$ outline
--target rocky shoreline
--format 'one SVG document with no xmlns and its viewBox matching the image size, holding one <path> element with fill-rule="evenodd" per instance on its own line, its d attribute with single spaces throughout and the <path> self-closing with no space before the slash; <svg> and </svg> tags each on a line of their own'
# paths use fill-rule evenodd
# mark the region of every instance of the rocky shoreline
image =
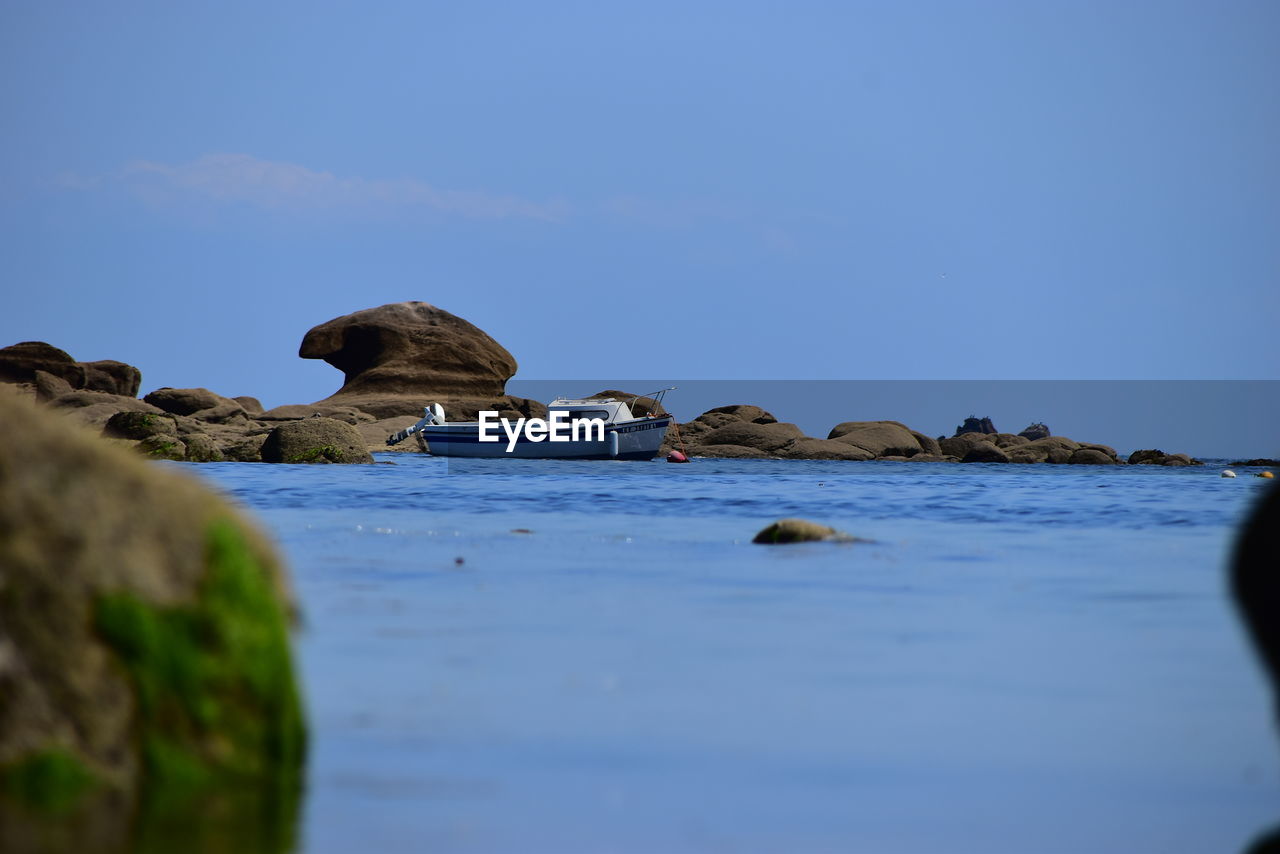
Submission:
<svg viewBox="0 0 1280 854">
<path fill-rule="evenodd" d="M 203 388 L 158 388 L 138 398 L 142 375 L 138 368 L 116 361 L 78 362 L 67 353 L 45 342 L 23 342 L 0 349 L 0 384 L 100 433 L 109 442 L 129 446 L 147 457 L 194 462 L 369 463 L 370 452 L 387 450 L 384 438 L 415 423 L 427 403 L 440 402 L 452 420 L 472 420 L 480 410 L 497 410 L 502 417 L 546 417 L 545 403 L 506 394 L 505 387 L 518 368 L 515 358 L 495 340 L 470 322 L 424 302 L 403 302 L 358 311 L 316 326 L 303 336 L 299 357 L 323 360 L 344 373 L 344 383 L 333 395 L 313 403 L 277 406 L 266 411 L 254 396 L 225 396 Z M 1143 448 L 1124 458 L 1108 445 L 1051 435 L 1048 426 L 1036 422 L 1017 434 L 998 432 L 990 418 L 969 417 L 950 437 L 932 437 L 896 421 L 848 421 L 835 425 L 825 438 L 811 436 L 756 405 L 735 404 L 717 407 L 669 429 L 661 453 L 680 450 L 692 457 L 925 462 L 1188 466 L 1202 463 L 1185 454 Z M 653 410 L 656 402 L 640 396 L 632 409 L 642 416 Z M 610 388 L 599 394 L 633 398 L 631 393 Z M 1271 460 L 1237 463 L 1275 465 Z"/>
</svg>

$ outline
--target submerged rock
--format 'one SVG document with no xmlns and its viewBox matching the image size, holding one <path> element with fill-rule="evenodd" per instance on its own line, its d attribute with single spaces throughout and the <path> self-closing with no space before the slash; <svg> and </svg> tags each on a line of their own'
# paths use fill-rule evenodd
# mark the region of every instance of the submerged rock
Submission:
<svg viewBox="0 0 1280 854">
<path fill-rule="evenodd" d="M 820 541 L 837 542 L 859 542 L 858 538 L 833 528 L 803 519 L 787 518 L 775 522 L 758 532 L 752 542 L 758 544 L 783 544 Z"/>
<path fill-rule="evenodd" d="M 205 812 L 224 797 L 250 797 L 261 820 L 292 823 L 307 737 L 288 643 L 289 603 L 285 573 L 271 546 L 226 500 L 190 478 L 153 466 L 46 411 L 0 396 L 0 560 L 0 850 L 29 850 L 55 828 L 67 850 L 129 850 L 144 818 L 185 809 Z"/>
</svg>

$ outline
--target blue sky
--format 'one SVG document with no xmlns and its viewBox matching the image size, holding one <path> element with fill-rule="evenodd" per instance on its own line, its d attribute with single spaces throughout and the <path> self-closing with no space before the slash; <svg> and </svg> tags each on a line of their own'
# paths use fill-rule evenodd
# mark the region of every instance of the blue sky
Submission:
<svg viewBox="0 0 1280 854">
<path fill-rule="evenodd" d="M 0 281 L 5 282 L 0 343 L 44 339 L 82 359 L 119 358 L 143 369 L 143 387 L 203 386 L 276 404 L 317 400 L 341 384 L 336 370 L 295 356 L 304 332 L 328 318 L 387 302 L 420 298 L 461 315 L 492 334 L 520 360 L 520 378 L 664 376 L 705 379 L 1280 379 L 1280 49 L 1280 5 L 1269 2 L 1024 2 L 802 3 L 5 3 L 0 10 Z"/>
</svg>

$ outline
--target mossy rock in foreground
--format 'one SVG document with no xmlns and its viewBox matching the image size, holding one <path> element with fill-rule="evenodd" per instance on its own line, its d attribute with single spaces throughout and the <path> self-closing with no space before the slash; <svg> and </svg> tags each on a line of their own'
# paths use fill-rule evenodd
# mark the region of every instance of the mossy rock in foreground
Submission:
<svg viewBox="0 0 1280 854">
<path fill-rule="evenodd" d="M 277 851 L 291 836 L 307 739 L 289 645 L 290 600 L 284 573 L 270 545 L 230 505 L 193 479 L 150 465 L 130 451 L 111 445 L 27 404 L 0 395 L 0 582 L 0 805 L 0 850 L 141 850 L 158 828 L 204 827 L 208 816 L 254 817 L 226 838 L 262 839 L 244 847 Z M 193 850 L 202 847 L 164 830 L 159 850 Z"/>
</svg>

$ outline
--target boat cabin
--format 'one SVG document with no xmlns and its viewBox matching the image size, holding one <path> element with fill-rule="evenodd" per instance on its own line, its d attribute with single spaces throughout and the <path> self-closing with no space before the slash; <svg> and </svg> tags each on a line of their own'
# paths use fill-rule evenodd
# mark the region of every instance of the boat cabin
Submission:
<svg viewBox="0 0 1280 854">
<path fill-rule="evenodd" d="M 577 399 L 557 398 L 548 405 L 549 412 L 566 411 L 570 413 L 570 421 L 589 419 L 601 419 L 608 423 L 619 423 L 636 419 L 628 404 L 611 398 L 597 398 Z"/>
</svg>

